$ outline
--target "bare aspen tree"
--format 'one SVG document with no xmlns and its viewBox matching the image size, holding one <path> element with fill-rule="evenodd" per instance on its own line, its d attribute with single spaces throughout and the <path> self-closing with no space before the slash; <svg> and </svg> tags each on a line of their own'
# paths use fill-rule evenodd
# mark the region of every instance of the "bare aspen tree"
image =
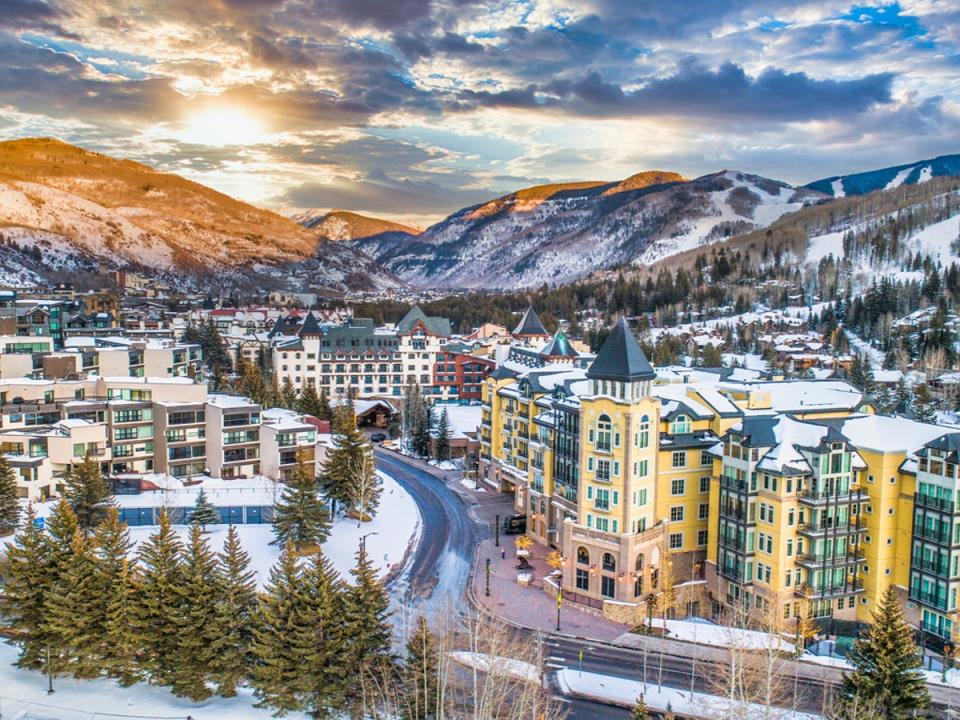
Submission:
<svg viewBox="0 0 960 720">
<path fill-rule="evenodd" d="M 359 527 L 365 519 L 370 520 L 376 511 L 382 490 L 381 481 L 374 469 L 372 455 L 365 453 L 351 462 L 350 478 L 347 489 L 350 505 L 356 513 Z"/>
</svg>

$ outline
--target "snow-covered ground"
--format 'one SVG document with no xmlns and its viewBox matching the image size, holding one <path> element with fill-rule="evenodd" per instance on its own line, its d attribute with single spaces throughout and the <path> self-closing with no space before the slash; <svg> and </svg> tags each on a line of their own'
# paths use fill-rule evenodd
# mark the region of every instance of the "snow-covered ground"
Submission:
<svg viewBox="0 0 960 720">
<path fill-rule="evenodd" d="M 106 712 L 119 717 L 185 718 L 189 715 L 199 720 L 267 720 L 273 716 L 270 709 L 254 709 L 252 693 L 249 689 L 241 689 L 237 697 L 228 699 L 217 697 L 201 703 L 195 703 L 173 696 L 167 689 L 140 684 L 124 689 L 116 681 L 105 679 L 81 681 L 64 678 L 54 679 L 55 695 L 47 695 L 47 679 L 42 673 L 19 670 L 13 666 L 17 655 L 16 649 L 7 643 L 0 643 L 0 705 L 4 717 L 23 719 L 89 720 Z M 286 717 L 296 720 L 309 716 L 299 713 L 292 713 Z"/>
<path fill-rule="evenodd" d="M 540 679 L 537 667 L 525 661 L 507 657 L 494 656 L 466 651 L 451 651 L 448 656 L 455 662 L 485 672 L 491 670 L 498 675 L 511 677 L 518 680 L 534 683 L 539 683 Z"/>
<path fill-rule="evenodd" d="M 819 715 L 775 708 L 770 709 L 758 704 L 732 701 L 726 698 L 701 692 L 693 692 L 649 683 L 594 673 L 580 672 L 575 669 L 564 669 L 557 673 L 558 682 L 564 693 L 578 697 L 632 708 L 642 693 L 648 708 L 662 712 L 669 707 L 678 714 L 703 718 L 724 718 L 736 717 L 740 720 L 749 720 L 756 718 L 783 720 L 819 720 Z"/>
<path fill-rule="evenodd" d="M 707 621 L 671 620 L 667 619 L 666 623 L 667 637 L 709 645 L 724 647 L 736 647 L 746 649 L 762 649 L 772 647 L 785 652 L 794 652 L 794 645 L 768 633 L 714 624 Z M 665 622 L 659 618 L 651 618 L 652 627 L 662 628 Z"/>
</svg>

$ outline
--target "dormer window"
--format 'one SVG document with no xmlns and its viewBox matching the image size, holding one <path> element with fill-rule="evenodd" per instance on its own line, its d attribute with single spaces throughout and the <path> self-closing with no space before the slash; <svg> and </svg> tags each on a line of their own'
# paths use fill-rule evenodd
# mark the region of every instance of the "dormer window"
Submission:
<svg viewBox="0 0 960 720">
<path fill-rule="evenodd" d="M 691 431 L 691 420 L 689 416 L 682 414 L 675 417 L 671 425 L 671 434 L 689 434 Z"/>
</svg>

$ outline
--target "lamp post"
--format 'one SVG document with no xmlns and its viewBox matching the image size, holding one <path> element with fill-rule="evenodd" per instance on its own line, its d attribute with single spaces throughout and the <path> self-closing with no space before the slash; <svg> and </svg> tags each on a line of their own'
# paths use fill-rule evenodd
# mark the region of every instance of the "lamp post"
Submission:
<svg viewBox="0 0 960 720">
<path fill-rule="evenodd" d="M 361 536 L 360 540 L 360 544 L 363 554 L 366 555 L 366 538 L 373 535 L 377 535 L 379 533 L 376 531 L 372 531 Z"/>
<path fill-rule="evenodd" d="M 558 579 L 557 600 L 557 617 L 556 630 L 558 633 L 561 629 L 561 616 L 562 594 L 562 585 Z"/>
<path fill-rule="evenodd" d="M 500 542 L 500 515 L 501 514 L 497 513 L 495 519 L 495 546 L 499 548 Z"/>
<path fill-rule="evenodd" d="M 50 695 L 54 694 L 53 680 L 51 660 L 51 655 L 50 646 L 51 645 L 47 644 L 46 649 L 46 659 L 48 682 L 48 689 L 47 694 Z"/>
<path fill-rule="evenodd" d="M 490 568 L 491 562 L 489 558 L 487 558 L 485 564 L 485 594 L 488 598 L 490 595 L 490 576 L 491 570 Z"/>
</svg>

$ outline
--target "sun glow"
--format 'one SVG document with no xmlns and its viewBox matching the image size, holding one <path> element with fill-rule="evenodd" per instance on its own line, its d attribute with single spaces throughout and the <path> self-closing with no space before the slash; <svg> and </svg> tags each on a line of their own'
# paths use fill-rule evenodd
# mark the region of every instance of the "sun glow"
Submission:
<svg viewBox="0 0 960 720">
<path fill-rule="evenodd" d="M 255 118 L 238 108 L 218 108 L 204 111 L 190 117 L 187 121 L 181 139 L 186 142 L 210 146 L 249 145 L 263 141 L 265 135 L 263 125 Z"/>
</svg>

